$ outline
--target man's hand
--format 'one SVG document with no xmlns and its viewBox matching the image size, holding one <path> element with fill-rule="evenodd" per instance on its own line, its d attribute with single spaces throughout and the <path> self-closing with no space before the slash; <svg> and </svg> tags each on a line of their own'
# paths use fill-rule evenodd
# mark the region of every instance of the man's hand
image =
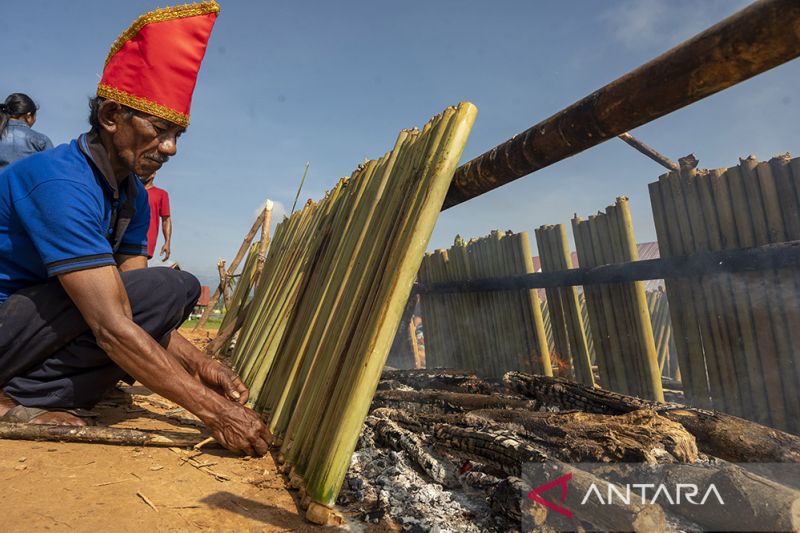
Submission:
<svg viewBox="0 0 800 533">
<path fill-rule="evenodd" d="M 171 250 L 170 249 L 170 244 L 169 242 L 165 242 L 161 248 L 160 252 L 161 260 L 162 262 L 166 262 L 169 259 Z"/>
<path fill-rule="evenodd" d="M 247 401 L 249 397 L 249 390 L 237 374 L 224 365 L 216 361 L 209 358 L 197 367 L 196 371 L 197 375 L 201 382 L 211 389 L 230 400 L 238 403 L 244 405 Z"/>
<path fill-rule="evenodd" d="M 272 439 L 272 435 L 267 426 L 261 419 L 259 415 L 252 410 L 237 403 L 229 402 L 227 408 L 216 416 L 214 421 L 207 421 L 206 424 L 212 431 L 214 439 L 228 450 L 239 453 L 256 456 L 262 456 L 267 453 Z"/>
</svg>

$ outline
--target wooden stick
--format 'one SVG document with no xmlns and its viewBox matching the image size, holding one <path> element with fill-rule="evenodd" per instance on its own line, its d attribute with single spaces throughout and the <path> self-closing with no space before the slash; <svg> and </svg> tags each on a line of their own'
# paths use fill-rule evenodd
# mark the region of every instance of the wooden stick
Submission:
<svg viewBox="0 0 800 533">
<path fill-rule="evenodd" d="M 618 135 L 618 138 L 626 143 L 638 151 L 669 170 L 674 171 L 680 170 L 677 164 L 670 159 L 626 132 Z"/>
<path fill-rule="evenodd" d="M 178 433 L 153 432 L 133 429 L 96 426 L 66 426 L 43 424 L 14 423 L 0 422 L 0 439 L 64 442 L 105 444 L 135 446 L 172 447 L 186 447 L 195 445 L 198 441 L 197 436 L 189 436 Z"/>
</svg>

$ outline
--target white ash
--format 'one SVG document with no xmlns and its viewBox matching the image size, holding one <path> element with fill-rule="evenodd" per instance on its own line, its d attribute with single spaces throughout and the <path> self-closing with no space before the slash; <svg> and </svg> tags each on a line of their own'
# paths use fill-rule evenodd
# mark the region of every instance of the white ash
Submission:
<svg viewBox="0 0 800 533">
<path fill-rule="evenodd" d="M 376 447 L 369 428 L 365 427 L 351 461 L 351 465 L 341 492 L 340 503 L 359 513 L 365 521 L 377 522 L 385 513 L 405 531 L 469 532 L 492 531 L 505 531 L 516 528 L 505 518 L 493 514 L 484 492 L 471 489 L 448 490 L 428 479 L 412 466 L 411 462 L 405 453 Z"/>
</svg>

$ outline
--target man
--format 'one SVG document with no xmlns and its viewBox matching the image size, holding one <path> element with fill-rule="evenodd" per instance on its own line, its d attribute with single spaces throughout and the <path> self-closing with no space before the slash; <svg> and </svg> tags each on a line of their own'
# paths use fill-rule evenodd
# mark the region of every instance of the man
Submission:
<svg viewBox="0 0 800 533">
<path fill-rule="evenodd" d="M 86 423 L 76 409 L 93 406 L 119 379 L 132 378 L 197 415 L 210 429 L 218 443 L 236 452 L 264 455 L 271 435 L 257 414 L 244 406 L 249 391 L 234 373 L 201 353 L 176 331 L 193 307 L 199 293 L 199 282 L 190 274 L 166 268 L 146 268 L 149 213 L 146 191 L 135 175 L 150 175 L 176 153 L 177 139 L 188 124 L 191 93 L 219 7 L 214 1 L 159 10 L 140 17 L 112 46 L 90 113 L 91 131 L 70 143 L 11 164 L 0 175 L 0 308 L 0 413 L 6 420 L 79 425 Z"/>
<path fill-rule="evenodd" d="M 157 244 L 159 224 L 161 222 L 164 239 L 164 243 L 161 248 L 160 253 L 162 262 L 166 262 L 170 258 L 171 246 L 172 224 L 171 220 L 169 198 L 167 191 L 158 187 L 154 186 L 155 173 L 147 177 L 143 177 L 142 181 L 147 191 L 150 211 L 150 221 L 147 235 L 148 243 L 148 259 L 152 259 Z"/>
</svg>

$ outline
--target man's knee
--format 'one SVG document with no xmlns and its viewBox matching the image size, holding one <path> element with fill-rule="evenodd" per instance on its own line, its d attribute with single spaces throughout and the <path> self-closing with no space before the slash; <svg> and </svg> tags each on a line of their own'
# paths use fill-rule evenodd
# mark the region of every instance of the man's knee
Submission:
<svg viewBox="0 0 800 533">
<path fill-rule="evenodd" d="M 164 267 L 155 267 L 125 272 L 122 276 L 132 309 L 134 321 L 156 338 L 160 337 L 179 326 L 188 316 L 200 295 L 200 284 L 196 277 L 186 272 Z"/>
</svg>

